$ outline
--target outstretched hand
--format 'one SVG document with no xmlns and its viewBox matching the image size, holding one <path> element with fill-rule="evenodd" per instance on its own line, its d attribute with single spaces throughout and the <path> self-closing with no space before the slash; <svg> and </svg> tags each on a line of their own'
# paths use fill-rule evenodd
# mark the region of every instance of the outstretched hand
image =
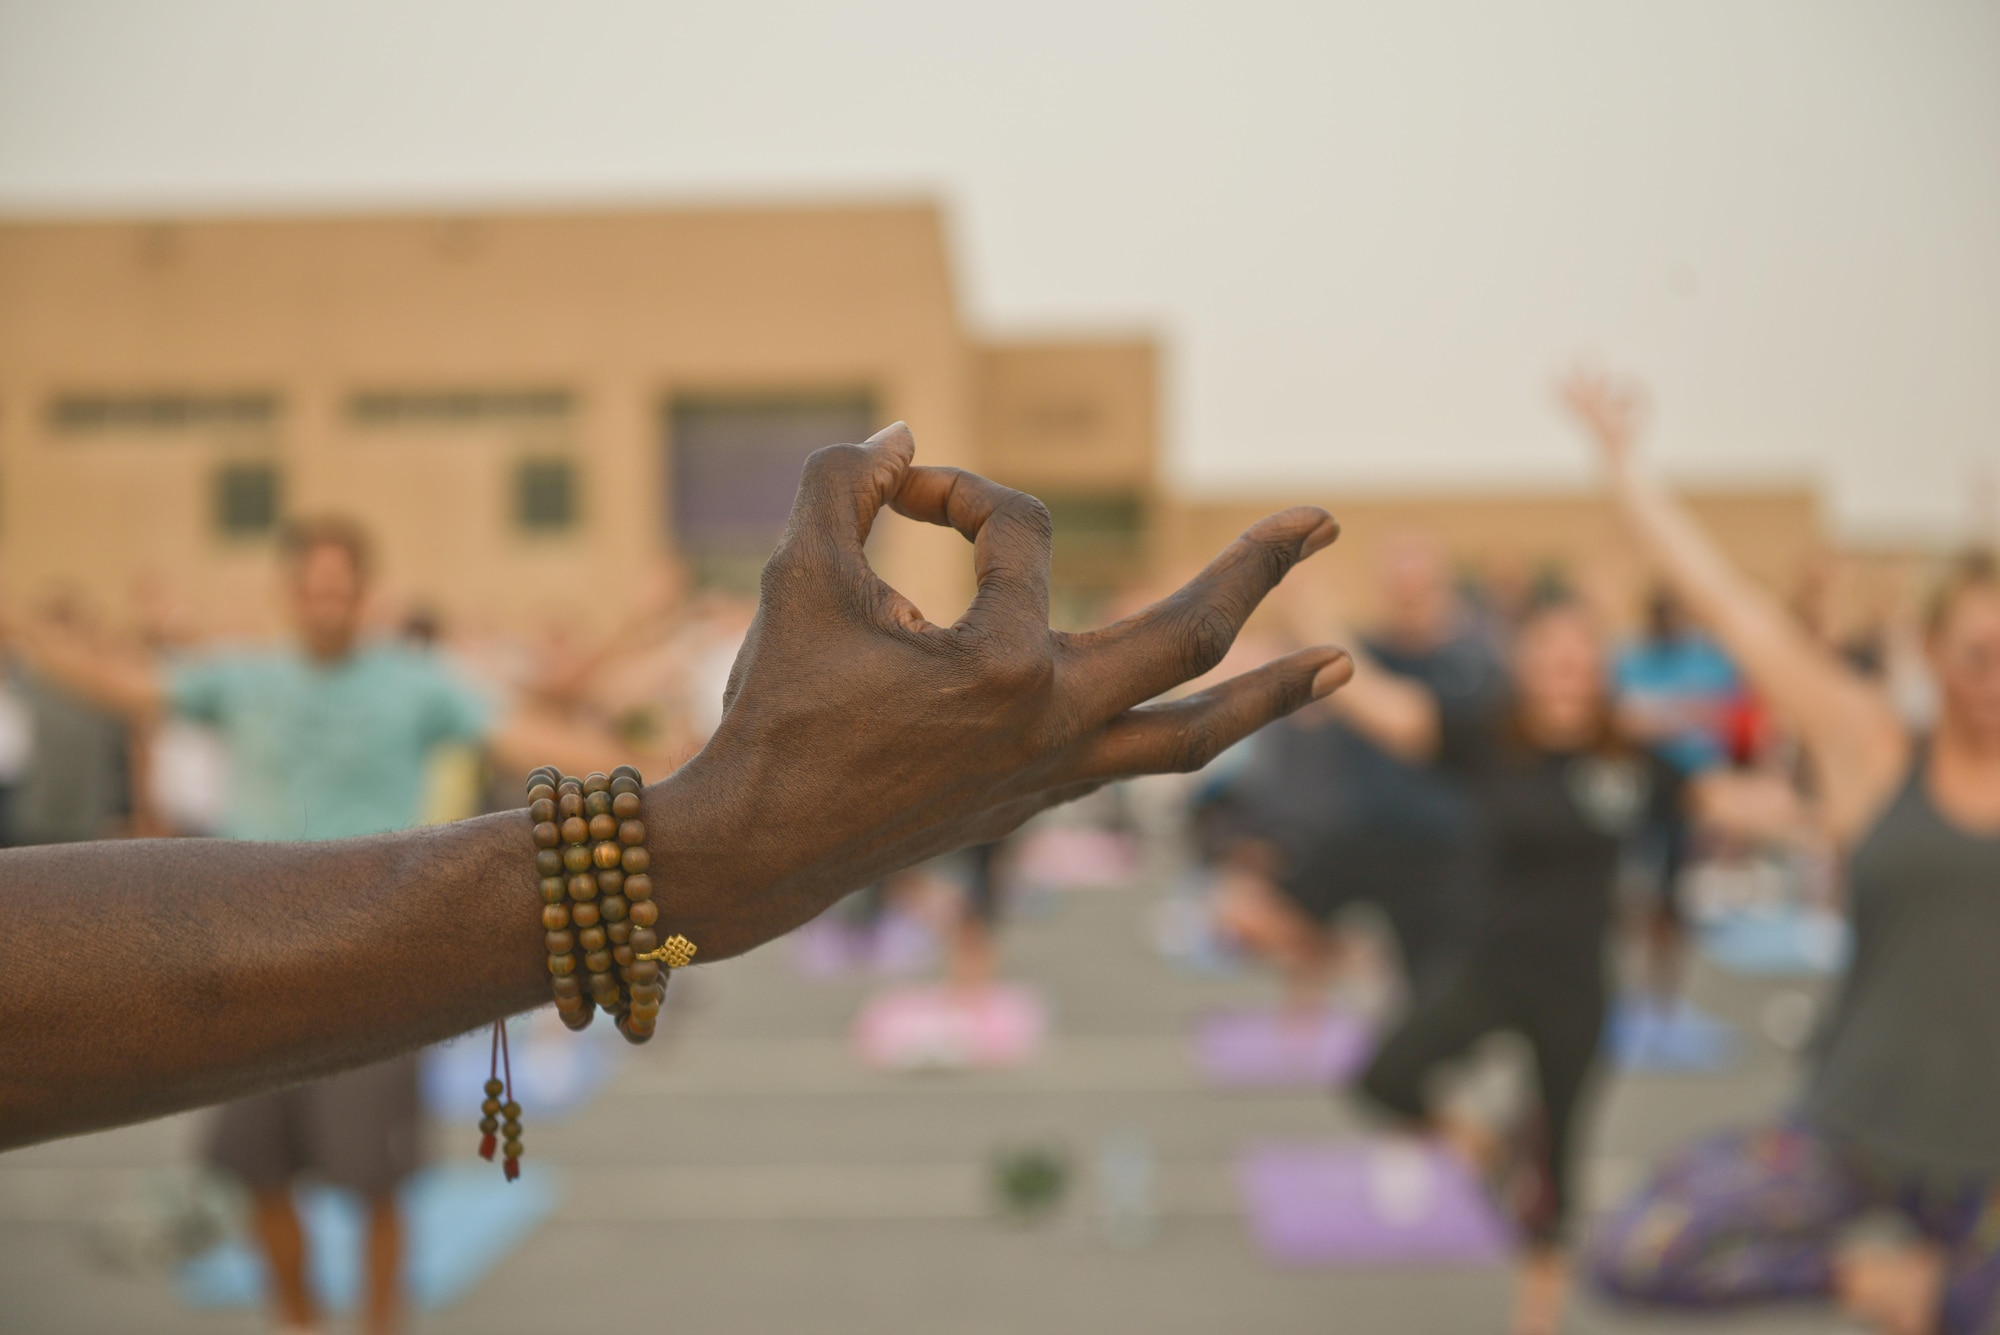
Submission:
<svg viewBox="0 0 2000 1335">
<path fill-rule="evenodd" d="M 1178 592 L 1115 624 L 1081 635 L 1049 629 L 1050 515 L 1037 499 L 962 470 L 914 466 L 912 435 L 899 422 L 863 444 L 831 446 L 810 457 L 782 543 L 764 570 L 759 610 L 730 676 L 722 723 L 703 752 L 648 795 L 655 856 L 668 859 L 663 908 L 673 929 L 697 941 L 706 960 L 741 952 L 812 917 L 840 896 L 909 863 L 1009 832 L 1035 813 L 1125 776 L 1196 769 L 1258 727 L 1338 688 L 1352 672 L 1347 654 L 1333 647 L 1306 648 L 1181 700 L 1156 702 L 1166 692 L 1216 666 L 1257 604 L 1295 564 L 1335 541 L 1339 526 L 1321 509 L 1300 506 L 1259 521 Z M 862 548 L 883 506 L 916 520 L 953 527 L 972 543 L 977 596 L 957 624 L 939 627 L 870 569 Z"/>
<path fill-rule="evenodd" d="M 1607 464 L 1615 468 L 1627 464 L 1647 413 L 1647 397 L 1642 386 L 1587 367 L 1577 367 L 1560 380 L 1558 389 L 1562 402 L 1599 447 Z"/>
</svg>

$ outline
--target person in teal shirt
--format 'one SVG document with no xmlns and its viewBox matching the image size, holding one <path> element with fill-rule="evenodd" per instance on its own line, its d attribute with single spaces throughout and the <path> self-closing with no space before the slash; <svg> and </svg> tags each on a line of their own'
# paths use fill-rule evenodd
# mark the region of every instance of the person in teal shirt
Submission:
<svg viewBox="0 0 2000 1335">
<path fill-rule="evenodd" d="M 245 840 L 327 840 L 405 830 L 423 820 L 427 767 L 436 749 L 452 745 L 484 747 L 501 764 L 557 763 L 583 772 L 625 760 L 608 741 L 517 712 L 504 718 L 430 650 L 401 642 L 368 640 L 362 633 L 370 563 L 366 536 L 352 523 L 325 519 L 291 526 L 282 545 L 293 643 L 281 647 L 193 656 L 162 669 L 151 663 L 122 660 L 53 626 L 17 628 L 18 649 L 37 671 L 78 695 L 138 721 L 170 713 L 211 726 L 224 738 L 231 782 L 222 833 Z M 256 1234 L 268 1260 L 277 1315 L 286 1331 L 312 1330 L 318 1318 L 306 1280 L 305 1245 L 290 1193 L 293 1181 L 304 1173 L 358 1191 L 369 1203 L 368 1297 L 362 1328 L 378 1335 L 400 1327 L 402 1246 L 395 1190 L 421 1161 L 417 1067 L 414 1055 L 224 1106 L 211 1129 L 208 1158 L 251 1190 Z"/>
<path fill-rule="evenodd" d="M 462 682 L 430 651 L 387 642 L 362 644 L 330 662 L 297 648 L 209 655 L 182 661 L 167 672 L 166 705 L 175 714 L 218 729 L 230 758 L 230 789 L 221 833 L 234 839 L 280 840 L 341 838 L 405 829 L 420 821 L 428 762 L 436 748 L 449 744 L 480 745 L 491 734 L 494 712 L 487 700 Z"/>
</svg>

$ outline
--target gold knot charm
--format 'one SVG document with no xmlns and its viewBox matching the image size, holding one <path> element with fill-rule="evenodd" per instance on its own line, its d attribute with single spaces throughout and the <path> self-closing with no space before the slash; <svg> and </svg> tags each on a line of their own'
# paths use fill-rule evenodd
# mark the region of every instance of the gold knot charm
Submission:
<svg viewBox="0 0 2000 1335">
<path fill-rule="evenodd" d="M 669 970 L 684 967 L 690 964 L 697 951 L 696 945 L 684 936 L 676 934 L 667 938 L 655 950 L 634 956 L 635 959 L 661 961 Z"/>
</svg>

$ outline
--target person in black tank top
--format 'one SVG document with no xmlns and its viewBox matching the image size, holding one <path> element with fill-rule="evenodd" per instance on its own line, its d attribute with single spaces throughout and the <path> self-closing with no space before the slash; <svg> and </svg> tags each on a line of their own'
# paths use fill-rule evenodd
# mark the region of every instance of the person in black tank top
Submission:
<svg viewBox="0 0 2000 1335">
<path fill-rule="evenodd" d="M 1510 1195 L 1526 1245 L 1513 1327 L 1523 1335 L 1557 1330 L 1567 1298 L 1567 1231 L 1574 1200 L 1572 1169 L 1581 1122 L 1598 1067 L 1607 1002 L 1606 959 L 1621 852 L 1635 835 L 1728 781 L 1722 776 L 1689 781 L 1647 749 L 1622 737 L 1614 726 L 1602 638 L 1589 614 L 1576 602 L 1554 598 L 1533 609 L 1516 632 L 1511 699 L 1476 716 L 1444 709 L 1431 691 L 1359 654 L 1355 678 L 1329 708 L 1401 755 L 1428 759 L 1461 779 L 1476 815 L 1483 908 L 1468 957 L 1444 986 L 1418 999 L 1387 1037 L 1358 1085 L 1366 1100 L 1405 1123 L 1435 1132 L 1482 1173 L 1497 1172 L 1512 1158 L 1524 1170 Z M 1539 1115 L 1510 1156 L 1488 1130 L 1446 1117 L 1426 1097 L 1432 1075 L 1499 1030 L 1524 1037 L 1534 1057 Z"/>
<path fill-rule="evenodd" d="M 1636 470 L 1629 449 L 1638 424 L 1637 395 L 1592 376 L 1577 376 L 1565 389 L 1573 410 L 1604 451 L 1618 505 L 1657 565 L 1767 698 L 1782 705 L 1808 759 L 1819 821 L 1846 859 L 1855 954 L 1811 1055 L 1804 1090 L 1789 1118 L 1764 1129 L 1716 1136 L 1673 1157 L 1629 1204 L 1612 1213 L 1591 1244 L 1592 1273 L 1608 1295 L 1641 1303 L 1709 1307 L 1783 1299 L 1836 1297 L 1852 1316 L 1893 1335 L 1968 1335 L 2000 1327 L 2000 989 L 1993 978 L 2000 951 L 2000 578 L 1990 557 L 1965 561 L 1934 600 L 1926 639 L 1941 706 L 1930 737 L 1913 737 L 1883 692 L 1790 621 L 1770 598 L 1739 575 L 1670 497 Z M 1849 1248 L 1840 1237 L 1858 1217 L 1886 1211 L 1903 1217 L 1910 1242 Z"/>
</svg>

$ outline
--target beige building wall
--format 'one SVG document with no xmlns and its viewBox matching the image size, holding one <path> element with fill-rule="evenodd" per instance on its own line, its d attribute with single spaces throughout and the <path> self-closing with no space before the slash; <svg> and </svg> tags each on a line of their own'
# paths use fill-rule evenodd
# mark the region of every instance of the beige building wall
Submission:
<svg viewBox="0 0 2000 1335">
<path fill-rule="evenodd" d="M 1303 499 L 1324 502 L 1346 526 L 1327 570 L 1359 615 L 1368 615 L 1381 542 L 1412 526 L 1440 534 L 1465 565 L 1508 574 L 1560 566 L 1619 610 L 1635 607 L 1644 574 L 1599 498 L 1548 493 L 1314 496 L 1206 501 L 1172 495 L 1159 478 L 1160 375 L 1155 341 L 1142 335 L 980 341 L 961 326 L 940 217 L 928 204 L 906 206 L 650 210 L 444 216 L 0 223 L 0 587 L 21 598 L 72 588 L 119 616 L 142 580 L 176 591 L 206 629 L 263 629 L 273 612 L 268 538 L 227 538 L 214 522 L 218 468 L 276 464 L 286 514 L 337 512 L 363 519 L 379 539 L 388 591 L 482 626 L 530 631 L 554 616 L 604 626 L 623 608 L 602 586 L 674 551 L 668 405 L 692 397 L 862 396 L 877 422 L 910 421 L 924 462 L 973 467 L 1044 497 L 1057 518 L 1057 619 L 1085 623 L 1123 596 L 1183 579 L 1257 516 Z M 1782 490 L 1695 493 L 1696 508 L 1737 558 L 1773 587 L 1788 590 L 1823 542 L 1812 493 Z M 957 535 L 886 516 L 871 552 L 880 570 L 937 620 L 954 619 L 969 594 L 969 557 Z M 268 406 L 191 423 L 64 430 L 60 402 L 151 395 Z M 577 523 L 556 533 L 523 530 L 515 514 L 516 471 L 525 461 L 569 461 L 577 483 Z M 534 409 L 439 418 L 357 415 L 355 395 L 485 396 Z"/>
<path fill-rule="evenodd" d="M 664 409 L 678 394 L 867 394 L 881 419 L 916 423 L 924 461 L 972 465 L 975 451 L 967 341 L 957 321 L 939 218 L 930 206 L 651 211 L 489 216 L 0 224 L 0 581 L 21 594 L 73 586 L 115 606 L 142 575 L 175 586 L 209 625 L 261 621 L 268 606 L 265 543 L 221 538 L 212 521 L 212 470 L 230 459 L 280 463 L 286 513 L 347 512 L 377 533 L 388 587 L 477 620 L 512 626 L 549 608 L 597 624 L 618 613 L 615 600 L 578 593 L 599 576 L 635 571 L 669 549 Z M 59 395 L 273 395 L 281 407 L 266 424 L 61 433 L 50 418 Z M 357 391 L 520 393 L 548 389 L 572 395 L 574 408 L 554 419 L 359 427 L 347 410 Z M 875 551 L 883 572 L 928 607 L 950 616 L 968 593 L 956 536 L 890 523 Z M 514 528 L 509 493 L 516 464 L 526 457 L 565 457 L 577 464 L 581 523 L 560 535 L 527 537 Z"/>
</svg>

